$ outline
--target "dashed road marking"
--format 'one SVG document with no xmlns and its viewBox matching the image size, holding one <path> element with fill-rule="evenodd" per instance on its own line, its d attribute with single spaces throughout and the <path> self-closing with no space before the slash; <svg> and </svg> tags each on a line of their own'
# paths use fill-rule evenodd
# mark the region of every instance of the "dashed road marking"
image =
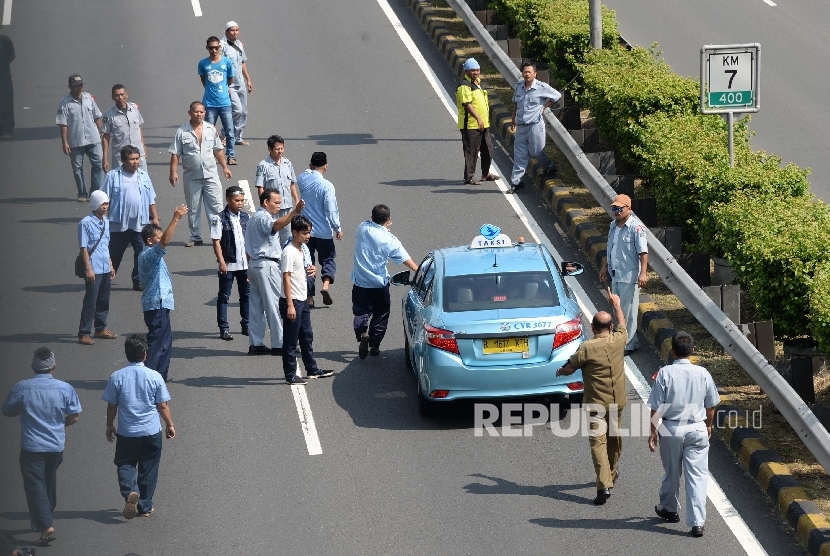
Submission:
<svg viewBox="0 0 830 556">
<path fill-rule="evenodd" d="M 202 11 L 199 0 L 191 0 L 191 2 L 195 17 L 201 17 L 202 15 Z"/>
<path fill-rule="evenodd" d="M 322 450 L 308 398 L 307 398 L 305 386 L 291 386 L 292 393 L 295 401 L 301 426 L 307 447 L 309 455 L 317 455 L 322 454 Z"/>
<path fill-rule="evenodd" d="M 12 4 L 12 0 L 5 0 L 3 10 L 2 25 L 5 26 L 10 25 L 11 19 Z"/>
</svg>

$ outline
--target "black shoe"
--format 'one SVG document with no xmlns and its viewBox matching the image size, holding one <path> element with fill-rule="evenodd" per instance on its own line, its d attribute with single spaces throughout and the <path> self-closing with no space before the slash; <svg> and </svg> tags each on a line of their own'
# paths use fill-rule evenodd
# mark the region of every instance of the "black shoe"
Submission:
<svg viewBox="0 0 830 556">
<path fill-rule="evenodd" d="M 226 329 L 222 329 L 221 331 L 220 329 L 220 339 L 228 341 L 230 341 L 234 339 L 230 332 Z"/>
<path fill-rule="evenodd" d="M 558 171 L 555 165 L 545 170 L 542 175 L 546 177 L 555 177 Z"/>
<path fill-rule="evenodd" d="M 314 308 L 315 304 L 314 299 L 312 296 L 308 296 L 310 297 L 307 297 L 307 301 L 309 308 Z"/>
<path fill-rule="evenodd" d="M 332 376 L 335 372 L 331 370 L 324 370 L 318 369 L 318 372 L 308 373 L 308 378 L 311 379 L 323 378 Z"/>
<path fill-rule="evenodd" d="M 132 287 L 133 290 L 136 291 L 144 291 L 144 287 L 139 283 L 134 283 Z"/>
<path fill-rule="evenodd" d="M 366 359 L 368 352 L 368 346 L 369 338 L 367 334 L 363 333 L 361 337 L 360 342 L 358 353 L 361 360 Z"/>
<path fill-rule="evenodd" d="M 628 349 L 624 350 L 624 356 L 629 356 L 633 355 L 634 351 L 635 350 L 629 350 Z"/>
<path fill-rule="evenodd" d="M 657 516 L 671 523 L 676 523 L 680 521 L 679 513 L 675 512 L 670 512 L 667 510 L 658 506 L 655 506 L 655 512 Z"/>
<path fill-rule="evenodd" d="M 333 300 L 328 290 L 321 290 L 321 297 L 322 295 L 324 305 L 331 305 L 333 304 Z"/>
<path fill-rule="evenodd" d="M 308 381 L 305 379 L 299 376 L 296 375 L 290 379 L 286 378 L 286 383 L 292 385 L 306 385 Z"/>
<path fill-rule="evenodd" d="M 271 348 L 269 353 L 273 356 L 277 356 L 281 357 L 283 354 L 283 349 L 281 348 Z"/>
<path fill-rule="evenodd" d="M 512 193 L 517 193 L 517 192 L 522 190 L 526 187 L 523 182 L 521 182 L 518 184 L 513 185 L 511 189 L 507 192 Z"/>
<path fill-rule="evenodd" d="M 704 536 L 704 530 L 705 530 L 704 526 L 693 526 L 690 531 L 690 535 L 694 537 L 699 537 L 697 538 Z"/>
<path fill-rule="evenodd" d="M 369 351 L 369 354 L 373 356 L 378 356 L 380 353 L 380 351 L 378 347 L 371 347 Z"/>
<path fill-rule="evenodd" d="M 267 355 L 271 353 L 271 350 L 263 345 L 250 345 L 249 348 L 248 355 Z"/>
<path fill-rule="evenodd" d="M 201 240 L 191 240 L 185 243 L 184 244 L 185 247 L 189 247 L 200 246 L 204 245 L 204 241 L 200 239 Z"/>
<path fill-rule="evenodd" d="M 249 335 L 249 331 L 248 326 L 243 326 L 242 325 L 240 334 L 247 336 Z"/>
<path fill-rule="evenodd" d="M 611 490 L 607 488 L 603 489 L 597 489 L 597 497 L 593 501 L 594 505 L 604 505 L 611 495 Z"/>
</svg>

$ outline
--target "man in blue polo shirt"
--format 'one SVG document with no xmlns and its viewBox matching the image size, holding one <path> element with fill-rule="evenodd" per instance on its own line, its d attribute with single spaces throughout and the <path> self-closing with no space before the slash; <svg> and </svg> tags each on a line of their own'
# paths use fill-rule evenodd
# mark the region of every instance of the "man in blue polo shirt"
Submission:
<svg viewBox="0 0 830 556">
<path fill-rule="evenodd" d="M 111 281 L 116 273 L 109 254 L 110 230 L 108 221 L 105 217 L 109 207 L 109 199 L 104 191 L 98 190 L 91 193 L 90 200 L 91 213 L 78 223 L 78 233 L 80 254 L 85 270 L 85 293 L 78 333 L 79 343 L 83 345 L 93 345 L 92 332 L 94 326 L 94 337 L 104 339 L 114 339 L 118 337 L 107 329 Z"/>
<path fill-rule="evenodd" d="M 18 382 L 12 389 L 2 406 L 2 414 L 8 417 L 19 417 L 21 425 L 20 453 L 19 460 L 31 523 L 32 531 L 40 531 L 40 538 L 33 543 L 37 546 L 48 546 L 51 541 L 55 540 L 52 514 L 56 506 L 56 484 L 57 470 L 62 461 L 65 444 L 65 428 L 77 423 L 81 409 L 80 401 L 73 387 L 67 383 L 54 378 L 53 374 L 56 367 L 54 354 L 45 346 L 35 351 L 31 366 L 37 376 Z"/>
<path fill-rule="evenodd" d="M 149 517 L 154 511 L 153 502 L 162 450 L 162 430 L 160 418 L 164 420 L 166 426 L 165 435 L 168 440 L 174 438 L 176 434 L 168 402 L 171 398 L 160 373 L 144 366 L 147 356 L 147 342 L 143 335 L 134 334 L 127 337 L 125 344 L 125 354 L 130 365 L 113 373 L 106 386 L 102 398 L 107 404 L 106 438 L 110 443 L 117 439 L 114 462 L 118 469 L 118 477 L 121 493 L 125 500 L 123 517 L 130 520 L 136 516 Z M 118 429 L 113 425 L 118 415 Z"/>
<path fill-rule="evenodd" d="M 390 208 L 385 205 L 380 204 L 373 207 L 371 220 L 361 223 L 356 232 L 355 252 L 352 279 L 353 283 L 352 298 L 355 336 L 359 344 L 359 357 L 364 360 L 370 352 L 374 357 L 380 354 L 379 346 L 385 336 L 391 307 L 389 285 L 390 277 L 387 270 L 387 260 L 391 259 L 398 264 L 403 264 L 415 272 L 419 267 L 410 257 L 400 242 L 389 230 L 392 224 Z"/>
</svg>

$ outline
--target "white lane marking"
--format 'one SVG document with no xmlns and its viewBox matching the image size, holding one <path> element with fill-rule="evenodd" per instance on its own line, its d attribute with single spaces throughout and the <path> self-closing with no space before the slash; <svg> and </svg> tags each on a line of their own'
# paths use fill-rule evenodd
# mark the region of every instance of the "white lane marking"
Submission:
<svg viewBox="0 0 830 556">
<path fill-rule="evenodd" d="M 2 25 L 5 26 L 10 25 L 11 19 L 12 4 L 12 0 L 5 0 L 3 10 Z"/>
<path fill-rule="evenodd" d="M 253 214 L 257 210 L 254 204 L 248 181 L 246 180 L 238 180 L 238 184 L 240 188 L 242 188 L 244 195 L 244 202 L 243 209 L 250 214 Z"/>
<path fill-rule="evenodd" d="M 764 0 L 764 1 L 767 5 L 775 7 L 777 4 L 771 0 Z"/>
<path fill-rule="evenodd" d="M 322 454 L 322 449 L 306 392 L 305 386 L 298 386 L 292 385 L 291 388 L 294 398 L 309 455 L 317 455 Z"/>
<path fill-rule="evenodd" d="M 195 17 L 200 17 L 202 16 L 202 12 L 199 0 L 191 0 L 191 2 Z"/>
<path fill-rule="evenodd" d="M 769 556 L 716 482 L 711 474 L 707 495 L 746 552 L 750 556 Z M 441 86 L 436 74 L 428 64 L 394 13 L 386 0 L 376 0 L 404 44 L 451 115 L 457 121 L 457 109 L 453 99 L 448 92 Z M 558 261 L 562 258 L 517 195 L 506 193 L 509 189 L 504 180 L 500 179 L 496 183 L 517 215 L 525 225 L 536 242 L 545 244 Z M 626 374 L 641 399 L 646 401 L 651 388 L 631 359 L 626 357 Z M 589 320 L 597 310 L 579 283 L 574 280 L 571 285 L 577 295 L 578 303 Z M 505 175 L 494 162 L 491 164 L 501 177 Z"/>
</svg>

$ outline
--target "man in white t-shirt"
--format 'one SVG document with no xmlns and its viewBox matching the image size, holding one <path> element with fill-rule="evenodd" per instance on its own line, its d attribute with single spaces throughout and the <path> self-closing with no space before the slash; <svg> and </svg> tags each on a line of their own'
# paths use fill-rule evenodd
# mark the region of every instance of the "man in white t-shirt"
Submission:
<svg viewBox="0 0 830 556">
<path fill-rule="evenodd" d="M 319 369 L 313 355 L 313 334 L 309 310 L 306 274 L 302 246 L 308 242 L 311 235 L 312 223 L 306 216 L 298 215 L 292 218 L 291 223 L 292 241 L 283 249 L 280 263 L 283 281 L 283 291 L 286 296 L 279 299 L 279 310 L 283 323 L 283 342 L 282 357 L 286 383 L 294 385 L 305 385 L 308 381 L 297 374 L 296 352 L 298 343 L 308 378 L 320 378 L 332 376 L 334 371 Z"/>
</svg>

